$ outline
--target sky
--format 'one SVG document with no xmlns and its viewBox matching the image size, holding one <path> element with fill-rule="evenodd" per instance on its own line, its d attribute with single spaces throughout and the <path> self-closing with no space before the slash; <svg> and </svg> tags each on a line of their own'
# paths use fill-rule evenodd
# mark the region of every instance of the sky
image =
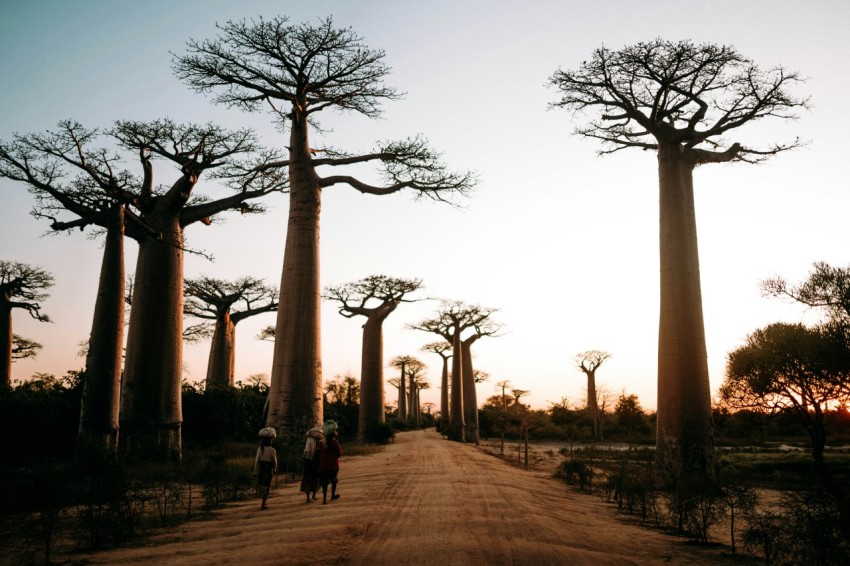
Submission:
<svg viewBox="0 0 850 566">
<path fill-rule="evenodd" d="M 583 117 L 547 108 L 558 96 L 546 83 L 556 69 L 575 69 L 602 45 L 612 49 L 658 38 L 729 44 L 764 68 L 780 65 L 809 79 L 794 92 L 811 98 L 811 108 L 794 121 L 761 122 L 729 140 L 764 144 L 801 137 L 808 145 L 759 165 L 727 164 L 698 167 L 694 180 L 709 370 L 713 394 L 723 381 L 726 355 L 755 330 L 775 321 L 814 323 L 818 313 L 760 294 L 759 281 L 776 275 L 802 282 L 816 260 L 844 266 L 850 263 L 847 214 L 850 207 L 844 137 L 850 117 L 845 108 L 850 79 L 843 66 L 850 58 L 850 4 L 843 0 L 808 3 L 778 0 L 724 1 L 672 4 L 668 1 L 590 3 L 573 1 L 223 1 L 0 0 L 0 138 L 52 129 L 61 119 L 73 119 L 90 128 L 108 128 L 115 120 L 171 118 L 178 122 L 215 122 L 231 128 L 253 127 L 267 147 L 287 145 L 268 113 L 249 114 L 215 105 L 174 78 L 171 53 L 183 54 L 187 40 L 215 37 L 217 22 L 285 15 L 295 24 L 332 16 L 339 27 L 352 27 L 370 48 L 383 49 L 392 72 L 386 82 L 407 95 L 384 105 L 381 119 L 322 112 L 323 135 L 313 135 L 313 144 L 365 153 L 378 141 L 424 135 L 452 169 L 477 171 L 481 179 L 473 195 L 454 208 L 400 194 L 375 198 L 338 185 L 324 191 L 321 226 L 321 274 L 323 286 L 341 284 L 374 274 L 423 279 L 422 301 L 401 305 L 384 324 L 384 356 L 415 355 L 428 365 L 432 386 L 421 398 L 439 404 L 440 357 L 419 349 L 438 338 L 406 327 L 436 313 L 439 297 L 499 309 L 492 319 L 503 325 L 502 336 L 480 339 L 474 346 L 474 367 L 490 373 L 490 380 L 478 385 L 479 402 L 496 393 L 496 381 L 531 392 L 522 400 L 539 409 L 565 398 L 582 404 L 587 382 L 573 361 L 577 353 L 596 348 L 613 354 L 597 372 L 597 382 L 615 394 L 637 394 L 645 409 L 655 409 L 658 308 L 658 188 L 655 156 L 642 150 L 598 157 L 599 144 L 572 133 Z M 13 379 L 83 368 L 78 345 L 89 336 L 102 248 L 83 233 L 48 235 L 47 222 L 29 216 L 33 201 L 23 185 L 0 178 L 0 258 L 37 265 L 54 275 L 56 282 L 42 308 L 54 321 L 43 324 L 15 311 L 14 332 L 44 345 L 38 358 L 13 363 Z M 212 262 L 194 254 L 185 256 L 185 277 L 209 276 L 232 280 L 251 275 L 279 286 L 286 229 L 287 195 L 273 194 L 264 201 L 270 210 L 263 216 L 231 216 L 213 226 L 191 225 L 186 232 L 189 245 L 215 256 Z M 332 303 L 322 305 L 323 378 L 359 372 L 362 319 L 341 317 Z M 242 321 L 237 328 L 236 380 L 271 371 L 272 344 L 255 339 L 261 327 L 275 323 L 273 313 Z M 209 342 L 184 347 L 185 378 L 192 382 L 205 378 Z M 195 191 L 213 196 L 224 194 L 223 188 L 202 179 Z M 133 274 L 137 244 L 127 240 L 127 273 Z M 388 385 L 387 401 L 396 401 Z"/>
</svg>

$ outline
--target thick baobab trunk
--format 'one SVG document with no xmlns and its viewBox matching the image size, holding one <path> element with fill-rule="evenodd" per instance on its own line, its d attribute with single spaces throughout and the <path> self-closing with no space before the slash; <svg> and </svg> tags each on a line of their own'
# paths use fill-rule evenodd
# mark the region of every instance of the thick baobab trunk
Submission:
<svg viewBox="0 0 850 566">
<path fill-rule="evenodd" d="M 475 335 L 462 341 L 462 371 L 464 420 L 465 422 L 465 438 L 466 442 L 474 442 L 477 446 L 480 442 L 479 437 L 477 397 L 471 351 L 471 345 L 479 337 Z"/>
<path fill-rule="evenodd" d="M 4 344 L 3 362 L 0 368 L 2 375 L 0 375 L 0 386 L 7 388 L 11 388 L 11 373 L 13 341 L 12 318 L 11 312 L 12 310 L 9 297 L 0 297 L 0 343 Z"/>
<path fill-rule="evenodd" d="M 181 430 L 182 422 L 181 389 L 182 365 L 183 282 L 183 235 L 179 220 L 179 212 L 167 208 L 163 203 L 160 210 L 145 219 L 162 235 L 162 240 L 146 238 L 140 242 L 135 277 L 128 335 L 120 414 L 122 449 L 139 456 L 180 459 L 182 450 Z"/>
<path fill-rule="evenodd" d="M 449 408 L 448 357 L 442 356 L 442 362 L 441 386 L 440 409 L 440 431 L 444 433 L 448 430 L 449 418 Z"/>
<path fill-rule="evenodd" d="M 399 397 L 398 405 L 399 419 L 403 421 L 406 421 L 408 417 L 408 391 L 406 381 L 406 369 L 404 364 L 402 364 L 400 374 Z"/>
<path fill-rule="evenodd" d="M 363 337 L 361 367 L 361 383 L 358 428 L 358 442 L 362 443 L 366 441 L 366 434 L 374 426 L 385 422 L 384 403 L 382 320 L 376 317 L 369 317 L 363 327 Z"/>
<path fill-rule="evenodd" d="M 452 342 L 453 347 L 452 368 L 450 415 L 450 419 L 447 437 L 451 440 L 459 441 L 463 442 L 465 429 L 464 418 L 464 400 L 462 382 L 463 369 L 462 362 L 463 357 L 460 336 L 460 332 L 455 331 Z"/>
<path fill-rule="evenodd" d="M 90 451 L 109 453 L 117 451 L 119 436 L 119 411 L 124 329 L 125 287 L 123 207 L 117 205 L 113 210 L 113 217 L 107 231 L 86 361 L 82 394 L 79 427 L 75 452 L 78 457 L 84 457 Z"/>
<path fill-rule="evenodd" d="M 236 326 L 231 317 L 229 312 L 224 312 L 219 314 L 216 321 L 208 363 L 206 382 L 207 389 L 225 389 L 233 386 L 235 369 L 235 332 Z"/>
<path fill-rule="evenodd" d="M 587 378 L 587 409 L 592 420 L 593 436 L 594 440 L 600 440 L 600 421 L 597 395 L 595 379 L 595 370 L 585 371 Z"/>
<path fill-rule="evenodd" d="M 289 212 L 276 329 L 267 423 L 300 442 L 306 431 L 322 422 L 322 374 L 320 332 L 320 311 L 321 299 L 319 253 L 321 194 L 318 178 L 312 165 L 309 150 L 306 116 L 295 112 L 291 122 L 289 175 L 290 179 Z"/>
<path fill-rule="evenodd" d="M 659 324 L 656 480 L 659 486 L 669 488 L 691 481 L 716 481 L 718 472 L 714 444 L 709 381 L 702 306 L 692 177 L 693 165 L 684 159 L 678 146 L 662 145 L 659 150 L 660 224 L 660 314 Z"/>
</svg>

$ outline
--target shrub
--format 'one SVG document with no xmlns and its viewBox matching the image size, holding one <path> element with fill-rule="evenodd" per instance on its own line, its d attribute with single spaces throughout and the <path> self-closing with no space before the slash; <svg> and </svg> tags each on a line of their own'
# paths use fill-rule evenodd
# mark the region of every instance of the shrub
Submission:
<svg viewBox="0 0 850 566">
<path fill-rule="evenodd" d="M 392 426 L 387 423 L 376 422 L 367 427 L 364 435 L 366 442 L 376 444 L 386 444 L 393 441 L 395 436 L 395 433 Z"/>
</svg>

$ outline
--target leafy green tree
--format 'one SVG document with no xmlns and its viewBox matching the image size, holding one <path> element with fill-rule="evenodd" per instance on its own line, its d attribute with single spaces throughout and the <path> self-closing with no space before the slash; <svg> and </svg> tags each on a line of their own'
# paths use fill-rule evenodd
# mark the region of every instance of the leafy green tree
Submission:
<svg viewBox="0 0 850 566">
<path fill-rule="evenodd" d="M 824 458 L 827 435 L 825 416 L 829 406 L 847 406 L 850 402 L 850 346 L 843 333 L 827 327 L 808 328 L 801 324 L 774 323 L 749 335 L 745 344 L 728 355 L 726 378 L 720 389 L 721 398 L 729 407 L 770 413 L 787 412 L 793 415 L 809 434 L 815 467 L 824 486 L 833 496 L 839 509 L 844 532 L 850 537 L 850 502 L 842 485 L 835 477 Z"/>
</svg>

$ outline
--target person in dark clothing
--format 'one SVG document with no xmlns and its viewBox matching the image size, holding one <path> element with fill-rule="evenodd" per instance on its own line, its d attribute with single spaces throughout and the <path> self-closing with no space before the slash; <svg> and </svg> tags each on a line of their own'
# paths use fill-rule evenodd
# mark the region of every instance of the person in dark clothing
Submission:
<svg viewBox="0 0 850 566">
<path fill-rule="evenodd" d="M 306 434 L 306 442 L 303 454 L 303 472 L 300 487 L 300 491 L 305 493 L 306 497 L 306 503 L 310 502 L 312 493 L 312 501 L 317 498 L 316 494 L 319 486 L 318 477 L 319 456 L 318 445 L 320 441 L 324 438 L 321 428 L 317 426 L 309 430 Z"/>
<path fill-rule="evenodd" d="M 341 447 L 337 439 L 337 435 L 336 431 L 332 431 L 320 442 L 318 447 L 319 455 L 319 461 L 318 476 L 323 494 L 323 504 L 327 504 L 327 489 L 329 484 L 331 487 L 331 501 L 338 499 L 340 495 L 336 493 L 338 480 L 339 462 L 341 455 Z"/>
</svg>

